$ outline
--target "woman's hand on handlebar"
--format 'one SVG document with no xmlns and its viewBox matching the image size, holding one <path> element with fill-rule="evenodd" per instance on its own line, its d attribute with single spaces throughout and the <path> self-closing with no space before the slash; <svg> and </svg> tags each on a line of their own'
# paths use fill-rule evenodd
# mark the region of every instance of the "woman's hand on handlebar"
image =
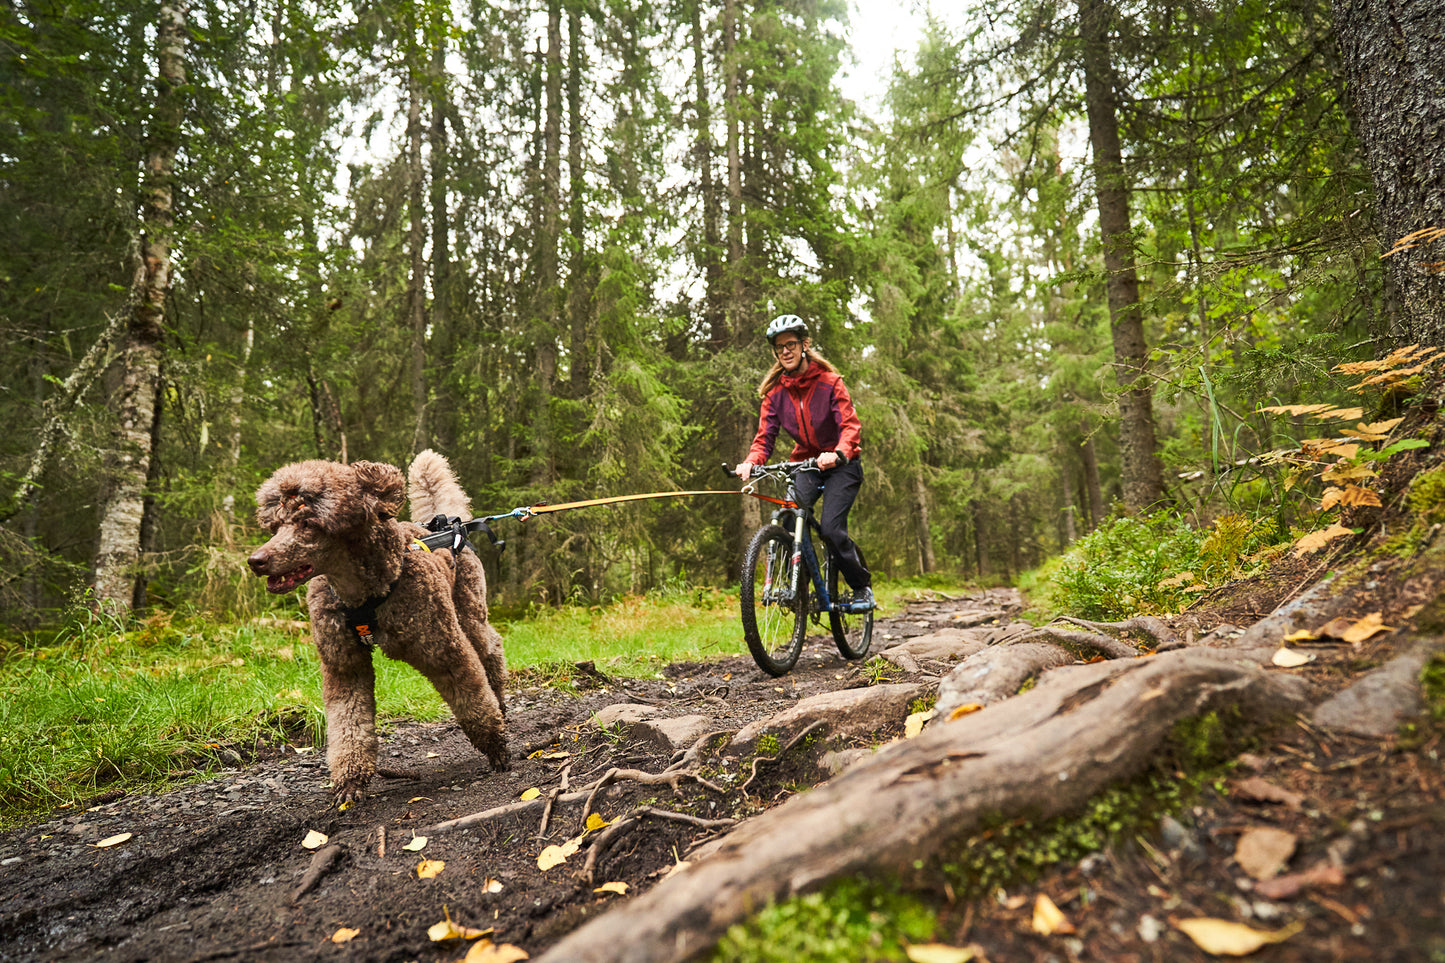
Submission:
<svg viewBox="0 0 1445 963">
<path fill-rule="evenodd" d="M 733 473 L 741 479 L 746 480 L 751 476 L 754 466 L 751 462 L 745 461 L 737 465 Z"/>
<path fill-rule="evenodd" d="M 841 462 L 838 454 L 834 451 L 826 451 L 817 456 L 816 463 L 819 470 L 825 471 L 831 469 Z"/>
</svg>

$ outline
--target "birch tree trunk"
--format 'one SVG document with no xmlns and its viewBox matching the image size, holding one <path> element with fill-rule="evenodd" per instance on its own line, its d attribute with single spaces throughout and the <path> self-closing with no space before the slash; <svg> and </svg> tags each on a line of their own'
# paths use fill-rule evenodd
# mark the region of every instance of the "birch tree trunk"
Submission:
<svg viewBox="0 0 1445 963">
<path fill-rule="evenodd" d="M 1085 80 L 1085 97 L 1091 141 L 1113 343 L 1116 382 L 1120 389 L 1120 436 L 1123 498 L 1130 511 L 1145 511 L 1164 498 L 1162 471 L 1157 455 L 1151 384 L 1147 368 L 1148 356 L 1131 235 L 1128 185 L 1124 169 L 1116 108 L 1117 93 L 1109 46 L 1109 7 L 1103 0 L 1078 0 Z"/>
<path fill-rule="evenodd" d="M 96 605 L 123 614 L 132 610 L 141 548 L 146 481 L 153 456 L 153 431 L 159 407 L 166 302 L 172 286 L 173 180 L 184 110 L 184 87 L 186 80 L 187 16 L 183 5 L 165 0 L 158 14 L 156 96 L 150 127 L 144 173 L 142 268 L 137 274 L 137 290 L 118 360 L 119 384 L 110 401 L 118 430 L 108 468 L 107 491 L 102 504 L 92 590 Z"/>
<path fill-rule="evenodd" d="M 1335 26 L 1343 57 L 1344 71 L 1357 121 L 1355 128 L 1374 180 L 1379 231 L 1383 248 L 1389 251 L 1399 240 L 1425 228 L 1445 229 L 1445 154 L 1439 147 L 1445 135 L 1445 101 L 1441 95 L 1441 77 L 1445 75 L 1445 5 L 1436 0 L 1334 0 Z M 1398 294 L 1397 334 L 1400 339 L 1445 347 L 1445 240 L 1432 240 L 1390 255 L 1385 264 Z"/>
</svg>

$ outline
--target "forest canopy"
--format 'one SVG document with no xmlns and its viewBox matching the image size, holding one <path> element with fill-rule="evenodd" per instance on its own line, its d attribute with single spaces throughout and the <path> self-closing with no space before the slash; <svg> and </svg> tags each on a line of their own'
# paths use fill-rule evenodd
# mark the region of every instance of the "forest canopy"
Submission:
<svg viewBox="0 0 1445 963">
<path fill-rule="evenodd" d="M 1234 511 L 1269 517 L 1279 537 L 1314 525 L 1319 493 L 1267 455 L 1308 435 L 1309 425 L 1260 408 L 1348 399 L 1337 364 L 1372 357 L 1401 331 L 1401 286 L 1386 282 L 1371 182 L 1328 0 L 1224 0 L 1216 3 L 972 2 L 952 27 L 933 21 L 888 78 L 884 108 L 871 114 L 839 90 L 851 28 L 842 0 L 334 4 L 83 1 L 10 4 L 0 16 L 0 188 L 4 438 L 0 440 L 0 603 L 10 624 L 29 624 L 89 594 L 120 607 L 192 604 L 238 614 L 264 604 L 245 570 L 252 491 L 278 465 L 308 457 L 405 463 L 427 446 L 446 452 L 481 512 L 615 494 L 724 487 L 717 465 L 741 459 L 757 422 L 757 380 L 770 361 L 761 329 L 774 313 L 799 313 L 850 385 L 864 428 L 865 493 L 852 523 L 876 570 L 894 578 L 945 569 L 982 580 L 1013 578 L 1117 514 L 1163 510 L 1201 530 Z M 729 579 L 756 507 L 722 499 L 649 501 L 534 520 L 487 564 L 503 609 Z"/>
</svg>

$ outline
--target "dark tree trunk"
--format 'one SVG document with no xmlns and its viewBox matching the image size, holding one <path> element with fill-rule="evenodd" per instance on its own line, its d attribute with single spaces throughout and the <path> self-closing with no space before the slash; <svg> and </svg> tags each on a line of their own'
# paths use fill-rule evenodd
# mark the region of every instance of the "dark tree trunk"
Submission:
<svg viewBox="0 0 1445 963">
<path fill-rule="evenodd" d="M 1116 381 L 1120 389 L 1120 437 L 1124 502 L 1131 511 L 1146 511 L 1164 497 L 1162 470 L 1157 456 L 1151 380 L 1147 369 L 1148 356 L 1131 235 L 1128 183 L 1124 168 L 1118 125 L 1115 79 L 1109 47 L 1109 6 L 1102 0 L 1078 0 L 1086 88 L 1085 97 L 1090 132 L 1113 343 Z"/>
<path fill-rule="evenodd" d="M 1335 22 L 1359 138 L 1375 184 L 1377 220 L 1384 249 L 1419 230 L 1445 227 L 1445 154 L 1439 147 L 1445 139 L 1445 99 L 1441 92 L 1441 78 L 1445 76 L 1445 5 L 1437 0 L 1334 0 Z M 1445 240 L 1433 240 L 1390 255 L 1385 264 L 1396 292 L 1399 314 L 1395 335 L 1402 340 L 1445 347 Z"/>
<path fill-rule="evenodd" d="M 408 293 L 408 320 L 411 336 L 411 355 L 410 374 L 414 428 L 411 451 L 413 455 L 431 446 L 427 424 L 426 335 L 427 328 L 426 285 L 424 182 L 422 171 L 422 128 L 421 111 L 422 91 L 419 79 L 412 75 L 408 85 L 407 144 L 407 165 L 409 212 L 408 242 L 410 261 L 410 277 Z"/>
</svg>

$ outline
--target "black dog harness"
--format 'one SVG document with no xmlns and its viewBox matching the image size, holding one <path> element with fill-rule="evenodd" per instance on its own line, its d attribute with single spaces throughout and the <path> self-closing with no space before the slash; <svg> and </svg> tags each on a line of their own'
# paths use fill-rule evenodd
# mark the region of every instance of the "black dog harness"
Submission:
<svg viewBox="0 0 1445 963">
<path fill-rule="evenodd" d="M 413 539 L 407 551 L 423 550 L 430 552 L 443 547 L 455 554 L 462 550 L 476 551 L 467 539 L 471 531 L 481 531 L 487 534 L 491 542 L 500 552 L 505 544 L 495 534 L 483 518 L 466 521 L 438 513 L 424 526 L 433 534 Z M 368 598 L 358 606 L 341 608 L 349 629 L 358 643 L 369 651 L 375 647 L 374 634 L 378 607 L 388 599 L 395 588 L 395 581 L 384 594 Z M 333 597 L 340 601 L 333 588 Z"/>
</svg>

